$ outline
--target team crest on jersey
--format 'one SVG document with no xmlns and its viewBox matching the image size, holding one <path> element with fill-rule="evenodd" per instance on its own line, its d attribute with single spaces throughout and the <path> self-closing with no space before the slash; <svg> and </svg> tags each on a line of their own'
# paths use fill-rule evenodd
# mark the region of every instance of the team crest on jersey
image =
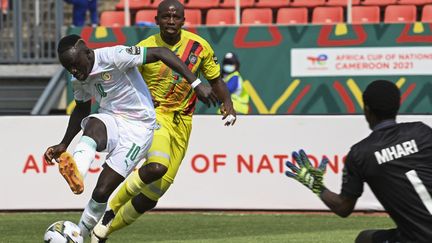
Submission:
<svg viewBox="0 0 432 243">
<path fill-rule="evenodd" d="M 126 52 L 131 55 L 139 55 L 140 53 L 140 48 L 136 46 L 131 46 L 128 48 L 126 48 Z"/>
<path fill-rule="evenodd" d="M 112 75 L 108 72 L 103 72 L 101 75 L 102 80 L 107 81 L 111 80 L 112 79 Z"/>
<path fill-rule="evenodd" d="M 198 58 L 194 53 L 192 53 L 189 55 L 189 59 L 190 63 L 194 64 L 194 66 L 197 62 Z"/>
<path fill-rule="evenodd" d="M 216 63 L 214 64 L 218 64 L 218 59 L 214 54 L 213 57 L 213 61 Z"/>
</svg>

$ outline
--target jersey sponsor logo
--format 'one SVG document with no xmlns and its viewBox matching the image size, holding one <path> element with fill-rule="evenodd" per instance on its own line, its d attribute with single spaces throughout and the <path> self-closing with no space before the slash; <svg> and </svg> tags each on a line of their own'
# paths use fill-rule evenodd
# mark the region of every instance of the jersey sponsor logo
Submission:
<svg viewBox="0 0 432 243">
<path fill-rule="evenodd" d="M 131 55 L 139 55 L 140 53 L 141 52 L 139 47 L 135 46 L 131 46 L 128 48 L 126 48 L 126 52 Z"/>
<path fill-rule="evenodd" d="M 198 57 L 193 53 L 192 52 L 189 56 L 189 59 L 190 63 L 194 64 L 195 65 L 197 63 L 198 59 Z"/>
<path fill-rule="evenodd" d="M 107 81 L 111 80 L 112 76 L 109 72 L 105 72 L 101 73 L 101 76 L 102 80 Z"/>
<path fill-rule="evenodd" d="M 380 151 L 375 151 L 374 154 L 379 165 L 393 160 L 413 154 L 418 152 L 419 151 L 415 140 L 413 139 L 396 145 L 385 148 Z"/>
</svg>

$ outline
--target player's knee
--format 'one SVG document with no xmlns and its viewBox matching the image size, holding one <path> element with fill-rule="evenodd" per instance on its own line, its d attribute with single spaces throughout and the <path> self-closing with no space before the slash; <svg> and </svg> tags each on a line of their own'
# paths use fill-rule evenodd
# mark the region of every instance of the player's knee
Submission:
<svg viewBox="0 0 432 243">
<path fill-rule="evenodd" d="M 361 232 L 360 232 L 355 240 L 355 243 L 372 243 L 372 235 L 374 231 L 369 230 L 365 230 Z"/>
<path fill-rule="evenodd" d="M 163 177 L 166 173 L 168 169 L 167 167 L 161 164 L 157 163 L 150 163 L 144 166 L 142 166 L 139 170 L 139 174 L 141 179 L 144 183 L 148 184 L 157 180 Z"/>
<path fill-rule="evenodd" d="M 139 194 L 132 199 L 132 204 L 137 212 L 141 214 L 152 209 L 157 205 L 157 201 L 154 201 L 150 199 L 144 195 L 143 194 Z"/>
<path fill-rule="evenodd" d="M 107 202 L 112 192 L 112 189 L 107 185 L 98 185 L 93 191 L 92 198 L 96 201 L 102 203 Z"/>
<path fill-rule="evenodd" d="M 100 152 L 101 151 L 102 151 L 106 148 L 107 142 L 107 133 L 105 125 L 102 121 L 96 118 L 90 118 L 85 127 L 83 133 L 83 135 L 90 137 L 96 142 L 97 146 L 96 150 Z"/>
</svg>

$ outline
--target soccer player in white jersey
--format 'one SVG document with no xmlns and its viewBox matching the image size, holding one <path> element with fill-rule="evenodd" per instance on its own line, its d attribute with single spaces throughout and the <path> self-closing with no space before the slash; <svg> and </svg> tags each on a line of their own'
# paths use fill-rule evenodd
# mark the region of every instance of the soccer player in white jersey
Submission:
<svg viewBox="0 0 432 243">
<path fill-rule="evenodd" d="M 151 145 L 154 130 L 156 125 L 154 108 L 151 95 L 137 67 L 144 64 L 161 61 L 187 79 L 195 91 L 200 100 L 209 105 L 216 105 L 218 101 L 210 86 L 202 83 L 175 54 L 165 47 L 137 47 L 117 46 L 91 50 L 78 35 L 70 35 L 61 39 L 58 46 L 58 54 L 61 64 L 76 78 L 72 81 L 76 106 L 70 117 L 67 129 L 61 142 L 48 148 L 45 153 L 45 158 L 48 163 L 58 162 L 60 172 L 65 179 L 74 193 L 79 195 L 84 189 L 83 179 L 95 157 L 96 151 L 108 153 L 104 167 L 98 179 L 97 184 L 78 224 L 86 238 L 105 211 L 108 198 L 115 189 L 144 157 Z M 75 148 L 72 156 L 65 150 L 82 127 L 83 134 Z M 90 115 L 92 96 L 101 104 L 98 113 Z"/>
</svg>

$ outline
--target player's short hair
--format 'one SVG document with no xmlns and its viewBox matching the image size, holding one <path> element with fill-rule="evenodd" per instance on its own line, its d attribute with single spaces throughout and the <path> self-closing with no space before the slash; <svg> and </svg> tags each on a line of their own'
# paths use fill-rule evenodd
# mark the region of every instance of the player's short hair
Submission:
<svg viewBox="0 0 432 243">
<path fill-rule="evenodd" d="M 391 118 L 395 118 L 400 106 L 400 91 L 397 86 L 393 83 L 389 81 L 385 80 L 376 80 L 368 85 L 363 93 L 363 99 L 364 105 L 367 105 L 374 114 L 378 117 L 382 119 Z"/>
<path fill-rule="evenodd" d="M 74 47 L 79 40 L 82 39 L 81 36 L 74 34 L 70 35 L 68 35 L 62 38 L 59 42 L 58 46 L 57 51 L 59 55 L 73 47 Z"/>
</svg>

